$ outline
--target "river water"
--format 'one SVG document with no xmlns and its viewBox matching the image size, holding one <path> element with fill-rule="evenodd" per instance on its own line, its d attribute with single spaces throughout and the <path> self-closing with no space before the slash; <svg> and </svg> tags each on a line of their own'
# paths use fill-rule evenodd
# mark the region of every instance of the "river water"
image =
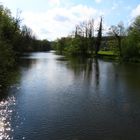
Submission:
<svg viewBox="0 0 140 140">
<path fill-rule="evenodd" d="M 0 91 L 0 140 L 5 140 L 9 139 L 20 140 L 24 139 L 31 140 L 140 140 L 140 64 L 122 64 L 114 62 L 110 62 L 101 60 L 76 58 L 66 59 L 62 56 L 55 55 L 53 51 L 47 53 L 31 53 L 21 58 L 18 69 L 15 69 L 16 73 L 11 79 L 17 79 L 6 89 Z"/>
</svg>

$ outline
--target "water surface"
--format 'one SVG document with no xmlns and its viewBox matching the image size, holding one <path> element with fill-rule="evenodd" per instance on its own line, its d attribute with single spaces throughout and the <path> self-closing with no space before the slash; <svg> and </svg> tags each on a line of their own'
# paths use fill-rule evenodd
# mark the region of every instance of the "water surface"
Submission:
<svg viewBox="0 0 140 140">
<path fill-rule="evenodd" d="M 15 83 L 11 85 L 8 89 L 0 91 L 1 95 L 0 100 L 0 140 L 10 139 L 19 140 L 25 139 L 30 140 L 108 140 L 140 140 L 140 64 L 121 64 L 114 62 L 109 62 L 101 60 L 76 58 L 72 58 L 67 60 L 62 56 L 55 55 L 53 51 L 48 53 L 32 53 L 22 58 L 20 62 L 18 70 L 16 70 L 17 75 L 13 77 L 18 77 Z"/>
</svg>

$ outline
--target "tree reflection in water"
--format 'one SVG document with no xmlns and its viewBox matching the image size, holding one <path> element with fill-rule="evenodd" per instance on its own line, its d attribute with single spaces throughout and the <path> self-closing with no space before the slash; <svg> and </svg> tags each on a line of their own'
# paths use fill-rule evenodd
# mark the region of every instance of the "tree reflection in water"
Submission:
<svg viewBox="0 0 140 140">
<path fill-rule="evenodd" d="M 75 77 L 80 78 L 82 77 L 82 80 L 84 80 L 86 85 L 90 85 L 89 86 L 92 84 L 95 84 L 96 87 L 100 86 L 99 85 L 100 70 L 99 65 L 98 59 L 88 58 L 84 59 L 86 58 L 76 57 L 72 57 L 74 58 L 69 59 L 68 65 L 67 65 L 69 70 L 70 68 L 73 72 Z M 94 75 L 94 79 L 93 77 Z M 92 81 L 93 80 L 95 81 Z"/>
</svg>

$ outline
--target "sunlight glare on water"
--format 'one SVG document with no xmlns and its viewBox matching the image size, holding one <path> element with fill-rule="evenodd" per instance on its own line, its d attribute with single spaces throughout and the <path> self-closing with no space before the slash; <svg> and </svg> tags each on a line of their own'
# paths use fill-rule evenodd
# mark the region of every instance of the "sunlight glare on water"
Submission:
<svg viewBox="0 0 140 140">
<path fill-rule="evenodd" d="M 11 132 L 13 131 L 11 127 L 11 118 L 13 110 L 10 108 L 15 105 L 15 97 L 10 97 L 6 100 L 4 100 L 0 101 L 0 140 L 8 140 L 13 139 L 10 135 Z"/>
</svg>

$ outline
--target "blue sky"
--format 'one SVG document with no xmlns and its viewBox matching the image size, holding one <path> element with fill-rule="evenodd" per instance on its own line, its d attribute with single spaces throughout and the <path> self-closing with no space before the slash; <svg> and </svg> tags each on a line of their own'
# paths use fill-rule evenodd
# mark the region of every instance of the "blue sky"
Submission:
<svg viewBox="0 0 140 140">
<path fill-rule="evenodd" d="M 99 20 L 100 16 L 103 16 L 104 26 L 104 31 L 108 31 L 106 30 L 112 25 L 116 25 L 120 22 L 123 22 L 125 26 L 128 26 L 136 16 L 140 15 L 140 1 L 138 0 L 0 0 L 0 1 L 4 6 L 9 8 L 11 11 L 13 16 L 17 15 L 16 14 L 17 9 L 21 10 L 21 18 L 23 19 L 22 24 L 25 24 L 32 29 L 36 36 L 40 39 L 44 39 L 53 40 L 61 37 L 66 36 L 71 33 L 74 29 L 76 24 L 85 20 L 92 18 L 95 20 L 95 26 L 98 27 Z"/>
</svg>

